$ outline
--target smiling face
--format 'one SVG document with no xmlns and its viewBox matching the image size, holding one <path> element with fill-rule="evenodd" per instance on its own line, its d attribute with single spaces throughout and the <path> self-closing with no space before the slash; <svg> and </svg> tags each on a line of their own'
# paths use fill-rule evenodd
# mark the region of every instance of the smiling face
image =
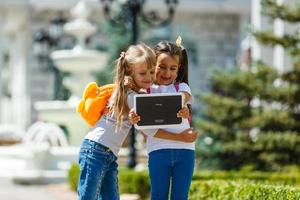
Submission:
<svg viewBox="0 0 300 200">
<path fill-rule="evenodd" d="M 179 67 L 179 56 L 175 56 L 173 57 L 165 53 L 161 53 L 163 54 L 158 55 L 157 59 L 157 63 L 155 69 L 155 79 L 156 77 L 155 83 L 158 85 L 168 85 L 172 83 L 174 83 L 175 79 L 176 79 Z"/>
<path fill-rule="evenodd" d="M 138 88 L 146 89 L 150 87 L 153 81 L 154 75 L 154 67 L 150 68 L 148 67 L 146 63 L 142 63 L 134 65 L 132 73 L 132 77 L 135 84 Z"/>
</svg>

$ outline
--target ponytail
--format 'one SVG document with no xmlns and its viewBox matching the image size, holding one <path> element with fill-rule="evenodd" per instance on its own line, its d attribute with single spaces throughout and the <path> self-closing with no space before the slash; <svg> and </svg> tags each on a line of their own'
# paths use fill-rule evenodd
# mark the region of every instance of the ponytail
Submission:
<svg viewBox="0 0 300 200">
<path fill-rule="evenodd" d="M 176 82 L 183 82 L 187 84 L 189 84 L 188 77 L 188 57 L 186 49 L 181 47 L 182 48 L 181 52 L 181 56 L 179 57 L 180 59 L 180 65 L 178 70 L 177 79 L 176 77 Z"/>
<path fill-rule="evenodd" d="M 125 87 L 123 81 L 125 77 L 126 74 L 128 73 L 126 69 L 128 68 L 125 60 L 124 57 L 121 56 L 117 61 L 116 66 L 116 74 L 114 82 L 116 85 L 116 89 L 114 90 L 118 92 L 117 93 L 115 97 L 115 103 L 113 106 L 112 114 L 116 116 L 117 122 L 116 127 L 120 127 L 121 123 L 123 120 L 123 113 L 129 112 L 129 109 L 127 105 L 125 106 L 124 107 L 124 102 L 127 102 L 126 96 L 126 92 Z"/>
</svg>

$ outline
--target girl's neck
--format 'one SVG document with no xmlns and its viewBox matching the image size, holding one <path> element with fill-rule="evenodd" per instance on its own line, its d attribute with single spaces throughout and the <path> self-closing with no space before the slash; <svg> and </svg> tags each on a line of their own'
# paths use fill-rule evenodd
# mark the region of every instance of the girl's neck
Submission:
<svg viewBox="0 0 300 200">
<path fill-rule="evenodd" d="M 165 84 L 160 84 L 156 82 L 153 84 L 157 85 L 162 86 L 160 85 L 165 85 L 166 86 L 174 84 L 175 83 Z"/>
<path fill-rule="evenodd" d="M 140 88 L 136 87 L 132 89 L 134 92 L 139 93 L 140 90 L 144 88 Z"/>
</svg>

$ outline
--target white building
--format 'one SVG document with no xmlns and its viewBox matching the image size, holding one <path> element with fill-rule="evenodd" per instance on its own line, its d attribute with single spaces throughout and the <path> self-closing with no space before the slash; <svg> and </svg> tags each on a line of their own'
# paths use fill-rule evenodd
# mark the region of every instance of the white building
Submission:
<svg viewBox="0 0 300 200">
<path fill-rule="evenodd" d="M 267 31 L 271 30 L 275 35 L 280 37 L 286 34 L 293 34 L 299 30 L 299 24 L 295 23 L 286 23 L 280 19 L 276 19 L 272 21 L 271 19 L 261 14 L 262 8 L 260 4 L 262 0 L 252 0 L 251 11 L 251 23 L 256 30 L 262 30 Z M 292 62 L 291 58 L 287 52 L 279 45 L 278 45 L 273 48 L 261 45 L 255 41 L 252 41 L 251 47 L 252 51 L 252 58 L 255 60 L 262 60 L 267 64 L 276 68 L 280 72 L 284 72 L 289 70 L 292 66 Z M 277 0 L 278 5 L 286 4 L 290 6 L 296 5 L 300 2 L 297 0 Z"/>
<path fill-rule="evenodd" d="M 33 55 L 33 50 L 32 35 L 41 27 L 47 27 L 51 18 L 59 11 L 64 12 L 68 17 L 69 9 L 75 5 L 78 0 L 0 0 L 0 124 L 13 124 L 24 130 L 36 120 L 36 114 L 33 105 L 35 101 L 48 100 L 53 99 L 54 91 L 54 77 L 53 73 L 41 70 Z M 156 34 L 157 37 L 170 35 L 175 39 L 177 35 L 181 35 L 183 39 L 183 45 L 190 50 L 190 80 L 192 89 L 195 93 L 208 89 L 208 73 L 212 66 L 219 66 L 225 69 L 236 66 L 236 59 L 240 49 L 240 43 L 247 36 L 246 27 L 250 22 L 250 18 L 251 0 L 181 0 L 178 5 L 174 20 L 169 28 L 154 29 L 147 33 L 141 33 L 141 40 L 146 39 L 152 34 Z M 97 0 L 86 0 L 93 9 L 92 21 L 97 22 L 104 20 L 101 2 Z M 146 8 L 155 8 L 161 13 L 165 12 L 164 1 L 154 0 L 149 1 L 145 4 Z"/>
</svg>

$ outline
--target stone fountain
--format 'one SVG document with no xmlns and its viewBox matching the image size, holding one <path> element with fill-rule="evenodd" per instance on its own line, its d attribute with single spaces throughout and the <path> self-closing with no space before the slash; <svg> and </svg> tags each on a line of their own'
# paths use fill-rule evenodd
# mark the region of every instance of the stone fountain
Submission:
<svg viewBox="0 0 300 200">
<path fill-rule="evenodd" d="M 76 106 L 81 96 L 86 84 L 94 80 L 94 78 L 91 73 L 103 69 L 104 65 L 107 61 L 108 56 L 107 53 L 86 49 L 85 40 L 97 30 L 88 20 L 90 14 L 90 10 L 85 0 L 80 0 L 70 12 L 74 19 L 64 25 L 64 31 L 68 34 L 72 35 L 77 39 L 77 43 L 73 49 L 69 50 L 60 50 L 52 52 L 51 57 L 58 69 L 64 72 L 68 72 L 70 76 L 64 79 L 63 83 L 72 93 L 72 95 L 68 101 L 52 101 L 36 102 L 35 107 L 38 113 L 38 119 L 43 121 L 52 122 L 60 125 L 64 125 L 68 130 L 69 134 L 69 141 L 71 145 L 79 145 L 87 131 L 88 127 L 76 112 Z"/>
<path fill-rule="evenodd" d="M 94 77 L 90 74 L 94 71 L 102 69 L 107 60 L 107 54 L 92 50 L 86 49 L 85 42 L 86 38 L 94 33 L 96 29 L 92 24 L 88 22 L 89 10 L 85 0 L 80 0 L 71 12 L 73 20 L 65 24 L 64 29 L 65 32 L 72 35 L 77 39 L 77 43 L 72 50 L 63 50 L 55 51 L 50 55 L 59 70 L 72 74 L 63 81 L 64 85 L 70 89 L 73 95 L 66 101 L 50 101 L 36 102 L 35 107 L 38 113 L 39 121 L 33 124 L 26 132 L 20 144 L 0 147 L 0 177 L 7 177 L 18 183 L 36 183 L 65 182 L 70 165 L 78 160 L 79 145 L 87 131 L 88 127 L 76 112 L 76 107 L 86 84 L 94 80 Z M 70 136 L 68 139 L 63 131 L 58 125 L 64 125 L 68 130 Z M 8 130 L 2 130 L 3 134 Z"/>
<path fill-rule="evenodd" d="M 6 178 L 10 179 L 14 182 L 27 184 L 34 183 L 51 183 L 64 182 L 66 181 L 67 173 L 72 163 L 77 163 L 79 147 L 69 146 L 67 139 L 62 129 L 57 124 L 41 122 L 35 122 L 23 135 L 21 143 L 14 145 L 4 146 L 0 146 L 0 178 Z M 0 133 L 4 133 L 8 130 L 0 129 Z"/>
</svg>

